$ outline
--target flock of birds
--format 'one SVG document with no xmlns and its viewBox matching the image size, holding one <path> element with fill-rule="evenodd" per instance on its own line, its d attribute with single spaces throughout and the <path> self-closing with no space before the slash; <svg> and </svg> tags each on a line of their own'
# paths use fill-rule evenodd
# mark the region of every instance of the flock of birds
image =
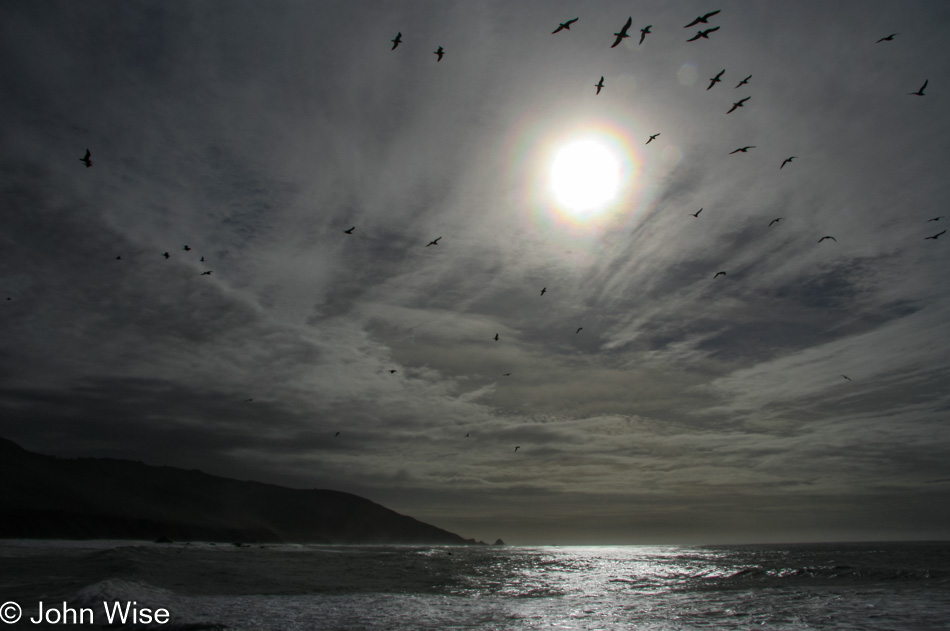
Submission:
<svg viewBox="0 0 950 631">
<path fill-rule="evenodd" d="M 609 48 L 615 48 L 625 39 L 630 37 L 628 31 L 634 23 L 631 16 L 617 32 L 613 33 L 615 39 Z M 682 28 L 689 28 L 700 24 L 708 26 L 710 20 L 722 11 L 716 10 L 697 17 Z M 709 39 L 710 34 L 719 30 L 719 25 L 699 30 L 686 42 L 692 42 L 702 39 Z M 569 30 L 581 18 L 577 17 L 559 24 L 550 34 L 556 34 Z M 730 114 L 742 107 L 752 96 L 746 96 L 733 103 L 726 114 Z M 721 83 L 725 68 L 709 79 L 708 90 Z M 652 24 L 640 29 L 640 37 L 638 45 L 642 45 L 648 35 L 652 33 Z M 930 80 L 926 79 L 919 89 L 907 94 L 923 97 Z M 88 168 L 92 167 L 91 151 L 87 148 L 84 155 L 80 160 Z M 400 31 L 391 41 L 393 52 L 404 42 Z M 441 62 L 446 53 L 443 46 L 439 46 L 433 53 L 437 57 L 436 61 Z M 732 150 L 729 154 L 746 153 L 757 146 L 749 145 Z M 877 43 L 893 41 L 900 33 L 892 33 L 879 39 Z M 598 96 L 605 85 L 605 77 L 601 76 L 595 86 Z M 734 87 L 737 89 L 749 83 L 753 75 L 748 75 Z M 798 156 L 789 156 L 782 161 L 780 169 L 791 163 Z M 833 235 L 826 235 L 819 238 L 818 243 L 828 240 L 838 242 Z M 438 246 L 442 235 L 427 243 L 425 247 Z M 924 239 L 936 240 L 948 231 L 944 230 Z M 348 235 L 353 235 L 356 229 L 355 225 L 342 231 Z M 727 271 L 722 270 L 715 272 L 713 279 L 727 275 Z M 645 144 L 649 144 L 661 134 L 656 133 L 649 136 Z M 769 223 L 769 227 L 782 221 L 783 217 L 777 217 Z M 689 215 L 698 219 L 703 208 Z M 211 276 L 212 270 L 201 271 L 201 276 Z M 547 287 L 543 287 L 539 293 L 542 297 L 548 292 Z M 944 216 L 939 216 L 928 220 L 928 222 L 940 221 Z M 162 256 L 167 260 L 172 256 L 166 251 Z M 501 339 L 497 332 L 492 339 L 497 342 Z M 397 374 L 397 369 L 388 369 L 389 374 Z M 187 252 L 192 249 L 185 244 L 182 249 Z M 584 327 L 577 327 L 575 335 L 582 331 Z M 252 403 L 254 398 L 247 398 L 244 403 Z M 507 372 L 502 375 L 508 378 L 513 373 Z M 851 378 L 842 374 L 842 377 L 850 382 Z M 337 431 L 334 436 L 339 437 L 341 432 Z M 521 446 L 515 446 L 514 451 L 518 451 Z M 206 258 L 202 256 L 199 261 L 204 262 Z M 116 260 L 121 260 L 121 256 L 116 256 Z M 467 433 L 464 437 L 468 438 L 471 434 Z"/>
</svg>

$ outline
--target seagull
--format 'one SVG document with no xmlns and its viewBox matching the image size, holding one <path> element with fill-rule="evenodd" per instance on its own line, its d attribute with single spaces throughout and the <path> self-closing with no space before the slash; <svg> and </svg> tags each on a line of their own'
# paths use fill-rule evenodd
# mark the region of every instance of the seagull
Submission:
<svg viewBox="0 0 950 631">
<path fill-rule="evenodd" d="M 706 90 L 711 89 L 716 83 L 721 81 L 721 76 L 725 73 L 725 69 L 721 70 L 715 77 L 710 78 L 710 83 Z"/>
<path fill-rule="evenodd" d="M 190 251 L 191 249 L 188 245 L 184 245 L 182 249 L 185 251 Z"/>
<path fill-rule="evenodd" d="M 504 373 L 503 376 L 507 376 L 505 377 L 511 376 L 512 373 L 508 372 L 510 373 Z"/>
<path fill-rule="evenodd" d="M 212 271 L 210 270 L 203 272 L 199 275 L 209 275 L 209 277 L 212 273 Z"/>
<path fill-rule="evenodd" d="M 619 45 L 623 39 L 629 37 L 627 31 L 632 23 L 632 17 L 629 17 L 627 21 L 623 27 L 618 33 L 613 33 L 616 37 L 615 42 L 611 46 L 611 48 L 615 47 Z"/>
<path fill-rule="evenodd" d="M 514 449 L 515 452 L 517 452 L 520 447 L 521 446 L 516 446 Z"/>
<path fill-rule="evenodd" d="M 739 83 L 736 87 L 737 88 L 738 88 L 747 83 L 748 83 L 749 79 L 751 79 L 752 75 L 749 75 Z"/>
<path fill-rule="evenodd" d="M 899 34 L 900 33 L 893 33 L 889 35 L 878 40 L 877 41 L 876 43 L 880 43 L 886 41 L 892 41 L 895 36 Z"/>
<path fill-rule="evenodd" d="M 355 226 L 354 226 L 349 229 L 343 231 L 347 234 L 352 234 L 355 229 Z"/>
<path fill-rule="evenodd" d="M 934 221 L 938 221 L 943 218 L 943 216 L 939 216 L 928 220 L 928 222 Z"/>
<path fill-rule="evenodd" d="M 542 296 L 546 293 L 546 287 L 543 287 L 540 293 L 541 297 Z"/>
<path fill-rule="evenodd" d="M 165 253 L 164 251 L 163 257 L 167 260 L 169 257 L 170 259 L 170 254 L 166 251 Z"/>
<path fill-rule="evenodd" d="M 583 331 L 583 327 L 580 327 L 576 330 L 575 334 L 578 334 L 582 329 Z"/>
<path fill-rule="evenodd" d="M 468 438 L 470 437 L 470 433 L 466 433 L 465 437 Z"/>
<path fill-rule="evenodd" d="M 205 259 L 203 255 L 200 259 L 200 262 L 205 262 Z"/>
<path fill-rule="evenodd" d="M 770 222 L 769 227 L 770 227 L 775 223 L 779 222 L 784 218 L 779 217 L 779 218 L 774 219 Z"/>
<path fill-rule="evenodd" d="M 783 160 L 783 161 L 780 167 L 780 169 L 784 167 L 787 163 L 791 163 L 796 157 L 797 156 L 791 156 Z"/>
<path fill-rule="evenodd" d="M 596 94 L 599 94 L 601 90 L 604 85 L 604 77 L 602 76 L 598 84 L 594 84 L 597 89 Z"/>
<path fill-rule="evenodd" d="M 254 400 L 253 398 L 249 398 L 244 400 L 245 403 L 253 402 Z"/>
<path fill-rule="evenodd" d="M 641 30 L 641 37 L 638 45 L 642 44 L 644 40 L 646 35 L 651 33 L 650 29 L 652 28 L 652 25 L 649 25 L 642 29 Z"/>
<path fill-rule="evenodd" d="M 731 109 L 727 111 L 727 114 L 730 113 L 740 107 L 743 107 L 744 102 L 750 99 L 752 97 L 746 97 L 735 103 L 734 102 Z"/>
<path fill-rule="evenodd" d="M 575 18 L 564 23 L 560 23 L 556 30 L 550 34 L 555 34 L 563 30 L 570 30 L 571 24 L 577 22 L 579 18 Z"/>
<path fill-rule="evenodd" d="M 924 83 L 921 87 L 917 92 L 907 93 L 910 95 L 924 96 L 924 90 L 927 86 L 929 82 L 929 79 L 924 81 Z"/>
<path fill-rule="evenodd" d="M 826 239 L 830 239 L 836 242 L 837 242 L 835 237 L 828 235 L 830 236 L 824 236 L 820 239 L 818 243 L 820 243 L 824 240 Z"/>
<path fill-rule="evenodd" d="M 752 148 L 756 148 L 756 146 L 746 146 L 737 149 L 731 152 L 729 152 L 730 155 L 739 152 L 746 152 L 750 149 Z"/>
<path fill-rule="evenodd" d="M 841 376 L 845 379 L 849 381 L 853 381 L 850 378 L 843 374 Z"/>
<path fill-rule="evenodd" d="M 691 215 L 696 218 L 698 218 L 699 214 L 702 212 L 703 208 L 700 208 L 696 213 L 692 213 Z"/>
<path fill-rule="evenodd" d="M 726 272 L 724 271 L 719 271 L 714 275 L 714 279 L 718 277 L 720 275 L 726 275 Z"/>
<path fill-rule="evenodd" d="M 937 239 L 943 234 L 947 232 L 947 230 L 944 230 L 930 237 L 926 237 L 925 239 L 931 239 L 935 240 Z"/>
<path fill-rule="evenodd" d="M 659 133 L 657 133 L 650 136 L 648 140 L 645 144 L 649 144 L 651 142 L 657 137 L 661 134 Z"/>
<path fill-rule="evenodd" d="M 335 432 L 335 433 L 334 437 L 338 437 L 340 434 L 340 432 L 339 431 Z"/>
<path fill-rule="evenodd" d="M 438 57 L 437 62 L 440 62 L 442 58 L 444 55 L 444 50 L 442 46 L 439 46 L 438 50 L 433 53 L 437 55 Z"/>
<path fill-rule="evenodd" d="M 438 245 L 438 241 L 442 238 L 441 236 L 428 243 L 426 247 L 428 247 L 432 245 Z"/>
<path fill-rule="evenodd" d="M 495 340 L 493 341 L 499 341 L 499 335 L 496 333 L 493 339 Z"/>
<path fill-rule="evenodd" d="M 705 14 L 704 16 L 698 17 L 690 23 L 684 26 L 683 28 L 688 28 L 697 24 L 701 23 L 705 24 L 708 23 L 708 18 L 712 17 L 720 12 L 720 10 L 718 10 Z"/>
<path fill-rule="evenodd" d="M 83 161 L 87 168 L 92 166 L 91 156 L 91 152 L 87 147 L 84 157 L 78 160 Z"/>
<path fill-rule="evenodd" d="M 390 41 L 394 42 L 393 43 L 393 46 L 391 50 L 395 50 L 402 41 L 402 37 L 401 32 L 398 32 L 396 38 Z"/>
<path fill-rule="evenodd" d="M 389 372 L 391 374 L 393 374 L 397 372 L 397 370 L 395 369 L 390 369 Z"/>
<path fill-rule="evenodd" d="M 691 38 L 685 41 L 691 42 L 701 38 L 709 39 L 708 34 L 721 28 L 717 26 L 713 28 L 702 31 L 697 32 L 697 34 Z"/>
</svg>

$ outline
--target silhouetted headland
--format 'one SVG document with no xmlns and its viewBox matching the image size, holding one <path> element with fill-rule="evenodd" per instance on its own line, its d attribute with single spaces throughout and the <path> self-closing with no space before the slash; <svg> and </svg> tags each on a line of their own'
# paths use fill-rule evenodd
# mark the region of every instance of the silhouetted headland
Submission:
<svg viewBox="0 0 950 631">
<path fill-rule="evenodd" d="M 0 505 L 0 538 L 120 539 L 319 543 L 324 544 L 422 544 L 451 545 L 482 544 L 398 513 L 359 496 L 332 490 L 306 490 L 220 477 L 193 470 L 153 466 L 134 461 L 99 458 L 65 459 L 28 452 L 12 441 L 0 437 L 0 468 L 4 489 L 4 501 Z"/>
</svg>

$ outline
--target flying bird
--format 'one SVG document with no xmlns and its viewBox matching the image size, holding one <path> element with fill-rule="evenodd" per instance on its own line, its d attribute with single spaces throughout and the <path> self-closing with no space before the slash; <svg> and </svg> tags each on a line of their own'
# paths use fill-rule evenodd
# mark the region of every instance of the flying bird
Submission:
<svg viewBox="0 0 950 631">
<path fill-rule="evenodd" d="M 829 236 L 824 236 L 817 242 L 820 243 L 826 239 L 830 239 L 836 242 L 837 242 L 835 237 L 828 235 Z"/>
<path fill-rule="evenodd" d="M 511 376 L 512 373 L 508 372 L 510 373 L 504 373 L 503 376 Z"/>
<path fill-rule="evenodd" d="M 730 113 L 740 107 L 743 107 L 744 102 L 749 100 L 752 97 L 746 97 L 735 103 L 734 102 L 731 109 L 727 111 L 727 114 Z"/>
<path fill-rule="evenodd" d="M 747 84 L 750 79 L 751 79 L 752 75 L 749 75 L 739 83 L 736 87 L 737 88 L 741 87 L 742 85 Z"/>
<path fill-rule="evenodd" d="M 780 166 L 780 169 L 784 167 L 787 163 L 791 163 L 796 157 L 797 156 L 790 156 L 784 160 Z"/>
<path fill-rule="evenodd" d="M 651 142 L 657 137 L 661 134 L 659 133 L 655 133 L 657 134 L 650 135 L 649 139 L 647 140 L 645 144 L 649 144 Z"/>
<path fill-rule="evenodd" d="M 349 229 L 343 231 L 347 234 L 352 234 L 355 229 L 355 226 L 354 226 Z"/>
<path fill-rule="evenodd" d="M 546 293 L 546 287 L 543 287 L 540 293 L 541 297 L 542 296 Z"/>
<path fill-rule="evenodd" d="M 779 218 L 774 219 L 769 223 L 769 227 L 770 227 L 775 223 L 779 222 L 784 218 L 779 217 Z"/>
<path fill-rule="evenodd" d="M 719 30 L 719 26 L 713 28 L 697 32 L 697 34 L 691 38 L 685 41 L 691 42 L 701 38 L 709 39 L 708 34 L 714 31 Z"/>
<path fill-rule="evenodd" d="M 710 78 L 710 84 L 706 89 L 707 91 L 713 87 L 716 83 L 721 81 L 721 76 L 725 73 L 725 69 L 721 70 L 715 77 Z"/>
<path fill-rule="evenodd" d="M 611 46 L 611 48 L 615 47 L 619 45 L 623 39 L 629 37 L 627 31 L 632 23 L 632 17 L 629 17 L 627 21 L 623 27 L 618 33 L 613 33 L 616 37 L 615 42 Z"/>
<path fill-rule="evenodd" d="M 696 213 L 692 213 L 691 215 L 696 218 L 698 218 L 699 214 L 702 212 L 703 208 L 700 208 Z"/>
<path fill-rule="evenodd" d="M 245 403 L 253 402 L 254 400 L 253 398 L 249 398 L 244 400 Z"/>
<path fill-rule="evenodd" d="M 926 79 L 923 85 L 922 85 L 918 91 L 909 93 L 907 94 L 911 95 L 924 96 L 924 90 L 927 86 L 929 82 L 929 78 L 927 81 Z"/>
<path fill-rule="evenodd" d="M 730 155 L 733 154 L 740 152 L 746 152 L 750 149 L 752 148 L 756 148 L 756 146 L 746 146 L 737 149 L 731 152 L 729 152 Z"/>
<path fill-rule="evenodd" d="M 184 245 L 182 249 L 185 251 L 190 251 L 191 249 L 188 245 Z"/>
<path fill-rule="evenodd" d="M 943 216 L 939 216 L 928 220 L 928 222 L 934 221 L 938 221 L 943 218 Z"/>
<path fill-rule="evenodd" d="M 428 247 L 432 245 L 438 245 L 438 241 L 442 238 L 441 236 L 428 243 L 426 247 Z"/>
<path fill-rule="evenodd" d="M 170 259 L 170 255 L 167 251 L 163 253 L 163 257 L 167 260 L 169 257 Z"/>
<path fill-rule="evenodd" d="M 714 279 L 718 277 L 720 275 L 726 275 L 726 272 L 724 271 L 719 271 L 714 275 Z"/>
<path fill-rule="evenodd" d="M 83 161 L 85 165 L 88 168 L 92 166 L 91 153 L 87 147 L 84 157 L 79 159 L 82 163 Z"/>
<path fill-rule="evenodd" d="M 709 18 L 719 13 L 722 10 L 718 10 L 711 12 L 697 18 L 682 28 L 688 28 L 696 25 L 700 23 L 707 24 Z"/>
<path fill-rule="evenodd" d="M 200 259 L 200 262 L 205 262 L 205 258 L 203 255 Z"/>
<path fill-rule="evenodd" d="M 930 237 L 926 237 L 925 239 L 931 239 L 935 240 L 937 239 L 943 234 L 947 232 L 947 230 L 944 230 Z"/>
<path fill-rule="evenodd" d="M 599 94 L 601 90 L 604 85 L 604 77 L 602 76 L 598 84 L 594 84 L 597 89 L 596 94 Z"/>
<path fill-rule="evenodd" d="M 849 377 L 843 374 L 841 376 L 845 379 L 849 381 L 853 381 Z"/>
<path fill-rule="evenodd" d="M 578 334 L 582 329 L 583 331 L 583 327 L 578 327 L 575 333 L 576 334 Z"/>
<path fill-rule="evenodd" d="M 209 276 L 213 273 L 211 272 L 213 271 L 209 270 L 201 273 L 200 275 L 209 275 Z"/>
<path fill-rule="evenodd" d="M 338 437 L 340 434 L 340 433 L 338 430 L 336 433 L 335 431 L 334 437 Z"/>
<path fill-rule="evenodd" d="M 394 374 L 398 371 L 395 369 L 390 369 L 389 372 L 390 374 Z"/>
<path fill-rule="evenodd" d="M 514 452 L 517 452 L 520 447 L 521 446 L 517 446 L 514 448 Z"/>
<path fill-rule="evenodd" d="M 646 35 L 651 33 L 650 29 L 652 28 L 652 25 L 649 25 L 642 29 L 641 30 L 641 37 L 638 45 L 642 44 L 644 40 Z"/>
<path fill-rule="evenodd" d="M 495 340 L 493 341 L 499 341 L 499 335 L 496 333 L 493 339 Z"/>
<path fill-rule="evenodd" d="M 396 38 L 392 39 L 393 45 L 391 50 L 395 50 L 402 41 L 402 37 L 401 32 L 398 32 Z"/>
<path fill-rule="evenodd" d="M 899 34 L 900 33 L 893 33 L 889 35 L 884 37 L 883 37 L 876 42 L 876 43 L 880 43 L 886 41 L 892 41 L 895 36 Z"/>
<path fill-rule="evenodd" d="M 558 27 L 550 34 L 555 34 L 563 30 L 570 30 L 571 24 L 577 22 L 579 18 L 575 18 L 564 23 L 560 23 Z"/>
<path fill-rule="evenodd" d="M 433 53 L 437 55 L 438 57 L 437 62 L 440 62 L 444 55 L 444 50 L 442 46 L 439 46 L 438 50 Z"/>
<path fill-rule="evenodd" d="M 465 437 L 468 438 L 470 437 L 470 433 L 466 433 Z"/>
</svg>

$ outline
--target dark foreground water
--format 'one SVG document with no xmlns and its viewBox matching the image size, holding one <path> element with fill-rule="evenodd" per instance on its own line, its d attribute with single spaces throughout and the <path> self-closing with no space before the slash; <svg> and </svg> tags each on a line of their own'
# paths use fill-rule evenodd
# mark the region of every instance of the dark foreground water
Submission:
<svg viewBox="0 0 950 631">
<path fill-rule="evenodd" d="M 18 605 L 23 615 L 18 623 L 3 628 L 48 629 L 107 627 L 105 607 L 126 611 L 126 623 L 117 628 L 288 630 L 293 629 L 386 630 L 451 629 L 607 629 L 668 630 L 751 629 L 896 630 L 919 631 L 950 629 L 950 543 L 695 547 L 503 547 L 295 546 L 236 547 L 228 545 L 109 542 L 49 542 L 0 540 L 0 615 L 13 617 Z M 168 611 L 168 623 L 141 623 L 163 609 Z M 133 611 L 139 613 L 138 625 L 130 623 Z M 46 621 L 33 625 L 27 619 L 41 617 Z M 40 601 L 47 613 L 38 616 Z"/>
</svg>

